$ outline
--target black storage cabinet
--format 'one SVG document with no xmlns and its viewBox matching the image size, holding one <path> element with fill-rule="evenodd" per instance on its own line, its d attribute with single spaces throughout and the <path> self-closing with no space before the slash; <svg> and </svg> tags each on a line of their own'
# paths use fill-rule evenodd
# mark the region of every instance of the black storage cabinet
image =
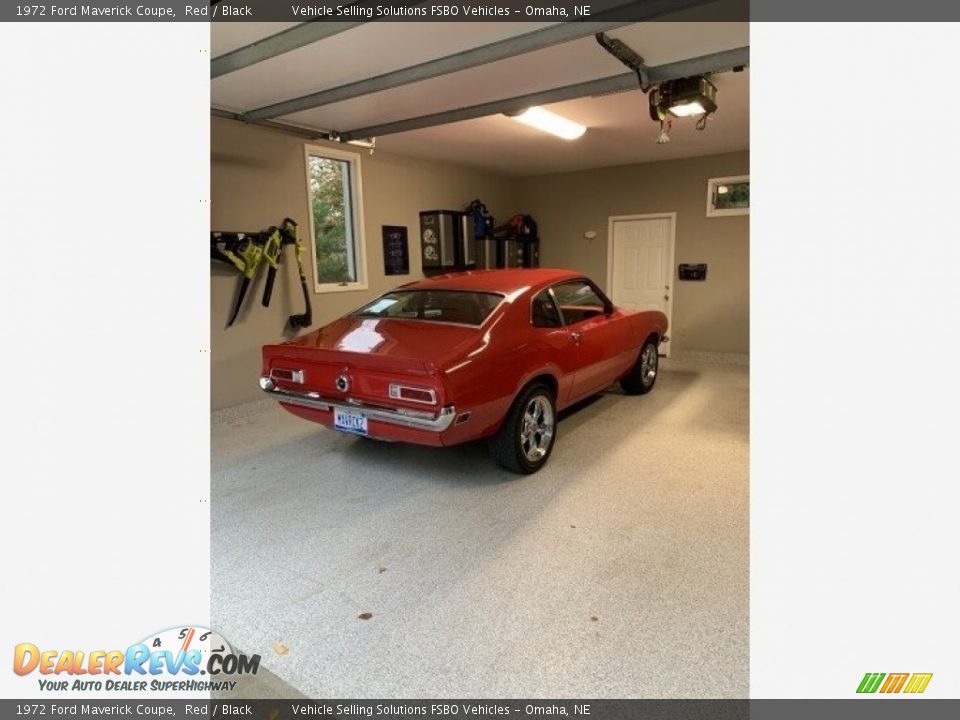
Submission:
<svg viewBox="0 0 960 720">
<path fill-rule="evenodd" d="M 531 238 L 527 237 L 522 239 L 522 263 L 524 268 L 536 268 L 540 267 L 540 243 L 539 238 L 535 237 Z"/>
<path fill-rule="evenodd" d="M 429 275 L 476 268 L 476 249 L 472 216 L 464 212 L 445 210 L 432 210 L 420 212 L 420 235 L 421 257 L 424 274 Z"/>
<path fill-rule="evenodd" d="M 486 237 L 482 238 L 476 240 L 476 269 L 496 269 L 498 266 L 498 241 L 490 235 Z"/>
</svg>

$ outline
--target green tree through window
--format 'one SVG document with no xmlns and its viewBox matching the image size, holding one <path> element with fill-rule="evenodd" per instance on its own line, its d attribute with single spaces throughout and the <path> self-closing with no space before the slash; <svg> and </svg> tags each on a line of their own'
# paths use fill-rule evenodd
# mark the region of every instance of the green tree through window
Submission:
<svg viewBox="0 0 960 720">
<path fill-rule="evenodd" d="M 714 198 L 714 208 L 719 209 L 744 208 L 749 208 L 750 188 L 749 181 L 718 185 L 715 191 Z"/>
<path fill-rule="evenodd" d="M 310 193 L 317 267 L 317 283 L 346 283 L 358 281 L 353 216 L 352 180 L 351 176 L 352 168 L 350 161 L 310 154 L 308 164 Z"/>
</svg>

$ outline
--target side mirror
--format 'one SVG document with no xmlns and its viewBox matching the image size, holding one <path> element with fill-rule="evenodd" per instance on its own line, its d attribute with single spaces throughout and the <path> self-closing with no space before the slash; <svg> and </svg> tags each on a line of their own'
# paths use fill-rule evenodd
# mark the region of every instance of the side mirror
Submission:
<svg viewBox="0 0 960 720">
<path fill-rule="evenodd" d="M 608 316 L 613 314 L 615 308 L 612 302 L 604 302 L 604 309 L 603 307 L 604 314 Z"/>
</svg>

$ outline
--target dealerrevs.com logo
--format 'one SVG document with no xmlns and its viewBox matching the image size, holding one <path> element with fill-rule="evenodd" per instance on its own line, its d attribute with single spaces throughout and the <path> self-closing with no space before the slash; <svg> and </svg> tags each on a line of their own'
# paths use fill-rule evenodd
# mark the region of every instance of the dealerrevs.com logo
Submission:
<svg viewBox="0 0 960 720">
<path fill-rule="evenodd" d="M 37 681 L 42 691 L 192 691 L 233 690 L 237 684 L 233 677 L 257 674 L 261 655 L 249 656 L 235 652 L 223 637 L 208 628 L 187 626 L 161 631 L 130 645 L 124 650 L 65 650 L 43 649 L 32 643 L 19 643 L 14 650 L 13 672 L 21 676 L 39 675 Z"/>
<path fill-rule="evenodd" d="M 890 694 L 904 693 L 909 694 L 919 694 L 924 692 L 933 677 L 933 673 L 866 673 L 855 692 L 862 694 L 871 694 L 875 693 Z"/>
</svg>

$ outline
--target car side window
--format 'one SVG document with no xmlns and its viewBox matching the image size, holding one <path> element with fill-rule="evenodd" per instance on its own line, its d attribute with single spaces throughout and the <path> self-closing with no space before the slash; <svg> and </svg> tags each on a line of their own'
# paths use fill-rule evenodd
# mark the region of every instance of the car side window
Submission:
<svg viewBox="0 0 960 720">
<path fill-rule="evenodd" d="M 553 291 L 560 309 L 564 323 L 570 325 L 603 314 L 605 306 L 603 299 L 599 296 L 590 283 L 583 280 L 577 280 L 562 283 L 554 286 Z"/>
<path fill-rule="evenodd" d="M 531 322 L 534 327 L 545 328 L 561 327 L 563 323 L 556 305 L 549 291 L 545 290 L 536 296 L 533 301 L 531 309 Z"/>
</svg>

